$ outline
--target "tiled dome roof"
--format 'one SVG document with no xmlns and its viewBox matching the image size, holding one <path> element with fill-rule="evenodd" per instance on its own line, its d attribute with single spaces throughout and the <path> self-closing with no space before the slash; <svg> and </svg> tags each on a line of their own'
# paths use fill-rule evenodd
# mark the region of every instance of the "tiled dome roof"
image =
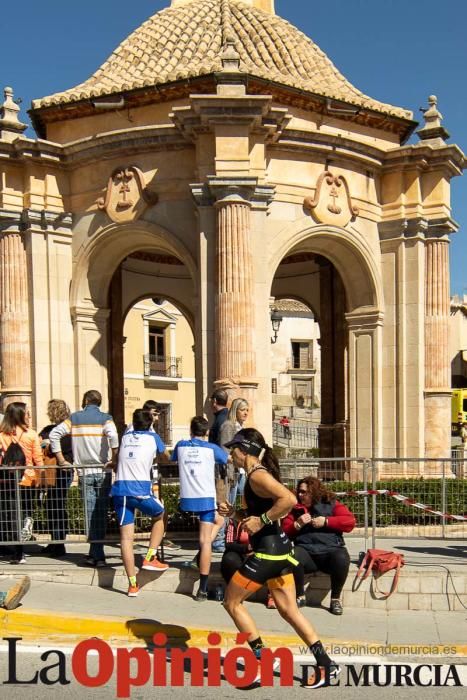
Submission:
<svg viewBox="0 0 467 700">
<path fill-rule="evenodd" d="M 401 118 L 410 119 L 412 112 L 385 104 L 366 96 L 345 79 L 325 54 L 308 37 L 282 18 L 236 0 L 197 0 L 187 4 L 176 5 L 155 14 L 125 39 L 95 74 L 76 87 L 33 102 L 33 109 L 44 108 L 146 87 L 157 86 L 176 81 L 208 74 L 222 70 L 221 58 L 226 38 L 232 38 L 240 59 L 240 70 L 260 78 Z"/>
</svg>

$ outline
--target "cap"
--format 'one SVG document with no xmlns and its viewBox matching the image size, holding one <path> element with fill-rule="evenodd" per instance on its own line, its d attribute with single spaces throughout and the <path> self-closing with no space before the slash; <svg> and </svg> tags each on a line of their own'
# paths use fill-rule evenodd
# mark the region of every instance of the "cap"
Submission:
<svg viewBox="0 0 467 700">
<path fill-rule="evenodd" d="M 237 435 L 229 442 L 223 446 L 227 448 L 239 447 L 243 451 L 248 454 L 258 457 L 265 448 L 265 446 L 261 445 L 257 442 L 246 438 L 241 433 L 237 433 Z"/>
</svg>

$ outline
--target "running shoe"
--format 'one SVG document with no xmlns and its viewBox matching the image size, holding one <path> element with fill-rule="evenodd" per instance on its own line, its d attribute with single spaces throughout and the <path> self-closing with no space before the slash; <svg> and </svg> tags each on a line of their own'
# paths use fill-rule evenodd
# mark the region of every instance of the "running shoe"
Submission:
<svg viewBox="0 0 467 700">
<path fill-rule="evenodd" d="M 181 546 L 166 538 L 164 538 L 162 542 L 163 546 L 168 549 L 171 550 L 180 550 Z"/>
<path fill-rule="evenodd" d="M 296 600 L 298 609 L 299 608 L 306 607 L 306 598 L 303 594 L 303 596 L 298 596 Z"/>
<path fill-rule="evenodd" d="M 10 588 L 6 593 L 5 598 L 3 602 L 3 607 L 8 610 L 12 610 L 18 607 L 20 602 L 30 589 L 31 581 L 28 576 L 24 576 L 24 577 Z"/>
<path fill-rule="evenodd" d="M 208 593 L 200 590 L 198 589 L 197 593 L 194 596 L 194 600 L 198 602 L 203 602 L 208 600 Z"/>
<path fill-rule="evenodd" d="M 128 591 L 128 597 L 137 597 L 139 593 L 139 588 L 138 584 L 135 585 L 129 584 Z"/>
<path fill-rule="evenodd" d="M 330 607 L 329 609 L 332 614 L 337 615 L 342 615 L 343 613 L 343 607 L 341 601 L 338 599 L 332 599 L 330 603 Z"/>
<path fill-rule="evenodd" d="M 26 559 L 24 555 L 19 555 L 21 556 L 13 556 L 10 562 L 10 563 L 14 565 L 18 565 L 27 564 Z"/>
<path fill-rule="evenodd" d="M 144 558 L 141 568 L 145 570 L 154 571 L 164 571 L 168 569 L 169 565 L 165 563 L 160 562 L 155 556 L 150 560 Z"/>
<path fill-rule="evenodd" d="M 269 609 L 276 609 L 276 607 L 277 607 L 273 598 L 271 594 L 269 592 L 266 603 L 266 608 Z"/>
<path fill-rule="evenodd" d="M 26 517 L 23 523 L 23 527 L 21 531 L 21 541 L 30 541 L 33 536 L 33 519 L 30 517 Z"/>
<path fill-rule="evenodd" d="M 341 668 L 335 663 L 333 662 L 327 667 L 320 666 L 313 669 L 303 687 L 310 689 L 317 689 L 317 688 L 329 685 L 330 680 L 335 679 L 341 672 Z"/>
<path fill-rule="evenodd" d="M 199 572 L 199 565 L 197 561 L 197 557 L 196 556 L 193 560 L 184 562 L 183 565 L 184 568 L 189 568 L 197 572 Z"/>
<path fill-rule="evenodd" d="M 261 656 L 264 648 L 254 649 L 253 652 L 259 663 L 261 660 Z M 253 681 L 252 680 L 252 685 L 258 683 L 261 679 L 261 666 L 259 666 L 258 671 Z M 277 670 L 280 665 L 280 658 L 274 658 L 273 663 L 273 671 Z"/>
</svg>

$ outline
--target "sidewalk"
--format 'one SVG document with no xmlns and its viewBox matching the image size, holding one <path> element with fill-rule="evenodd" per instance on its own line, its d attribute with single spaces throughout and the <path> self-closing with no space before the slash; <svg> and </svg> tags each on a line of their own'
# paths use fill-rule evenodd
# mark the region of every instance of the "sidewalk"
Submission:
<svg viewBox="0 0 467 700">
<path fill-rule="evenodd" d="M 150 640 L 155 631 L 166 631 L 172 644 L 205 647 L 208 631 L 223 631 L 223 646 L 235 644 L 235 630 L 229 617 L 219 602 L 196 603 L 188 593 L 196 587 L 196 573 L 180 569 L 181 562 L 192 557 L 194 550 L 166 551 L 166 559 L 174 567 L 161 575 L 143 571 L 141 582 L 142 589 L 138 598 L 130 599 L 126 596 L 127 582 L 122 570 L 118 548 L 108 548 L 110 569 L 96 571 L 76 564 L 83 559 L 86 545 L 67 546 L 71 553 L 69 560 L 55 560 L 31 556 L 26 566 L 0 567 L 1 579 L 16 577 L 28 573 L 33 579 L 31 589 L 20 608 L 12 612 L 0 610 L 1 636 L 18 636 L 34 642 L 50 640 L 63 644 L 75 644 L 78 640 L 98 636 L 115 644 L 142 644 Z M 351 604 L 357 593 L 344 596 L 344 616 L 332 616 L 325 607 L 306 607 L 303 613 L 313 622 L 325 643 L 343 646 L 395 646 L 402 655 L 427 657 L 426 647 L 457 647 L 453 649 L 431 649 L 433 655 L 463 657 L 467 652 L 465 633 L 466 609 L 447 612 L 439 610 L 383 610 L 379 601 L 374 601 L 374 607 L 356 607 Z M 377 542 L 380 547 L 404 551 L 408 565 L 404 569 L 408 583 L 418 571 L 421 581 L 434 580 L 448 567 L 458 587 L 463 586 L 459 596 L 466 605 L 464 542 L 419 541 L 396 541 Z M 272 646 L 288 646 L 298 653 L 302 644 L 275 610 L 268 610 L 260 603 L 247 603 L 253 614 L 263 637 Z M 357 556 L 362 540 L 346 538 L 352 557 Z M 73 578 L 84 576 L 94 585 L 73 582 Z M 417 645 L 426 649 L 400 649 L 408 645 Z M 397 600 L 397 596 L 411 594 L 397 593 L 388 600 Z M 178 582 L 177 593 L 173 589 L 173 580 Z M 215 555 L 214 560 L 218 562 L 221 556 Z"/>
<path fill-rule="evenodd" d="M 347 537 L 346 541 L 353 562 L 343 592 L 344 607 L 362 611 L 370 609 L 380 611 L 411 610 L 448 612 L 465 610 L 467 603 L 467 587 L 466 548 L 465 542 L 460 540 L 394 539 L 377 539 L 376 546 L 382 549 L 392 549 L 405 555 L 406 566 L 401 570 L 398 591 L 385 601 L 374 590 L 370 577 L 359 585 L 358 590 L 352 590 L 359 553 L 364 547 L 364 539 L 360 537 Z M 17 566 L 0 563 L 0 578 L 27 573 L 33 581 L 110 588 L 124 590 L 127 583 L 121 560 L 119 544 L 106 544 L 108 568 L 96 570 L 85 565 L 84 561 L 88 548 L 87 544 L 67 544 L 67 558 L 53 559 L 42 556 L 40 547 L 33 544 L 25 565 Z M 140 584 L 152 592 L 165 593 L 192 594 L 196 588 L 198 576 L 196 572 L 183 567 L 183 563 L 192 559 L 195 553 L 195 543 L 185 543 L 181 550 L 165 550 L 166 561 L 172 566 L 163 576 L 142 572 L 138 579 Z M 329 605 L 329 578 L 321 573 L 308 578 L 307 597 L 311 605 Z M 222 582 L 219 569 L 220 555 L 213 555 L 211 586 Z M 135 547 L 137 566 L 145 551 L 145 545 L 141 544 Z M 380 588 L 384 591 L 389 589 L 392 573 L 382 578 Z M 260 590 L 259 599 L 263 600 L 265 592 Z"/>
</svg>

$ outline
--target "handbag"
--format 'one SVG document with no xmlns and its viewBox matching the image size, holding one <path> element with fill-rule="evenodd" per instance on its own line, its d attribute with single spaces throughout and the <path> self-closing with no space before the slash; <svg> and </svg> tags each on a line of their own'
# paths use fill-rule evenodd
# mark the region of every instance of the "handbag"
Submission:
<svg viewBox="0 0 467 700">
<path fill-rule="evenodd" d="M 241 522 L 236 523 L 233 519 L 229 519 L 226 532 L 226 543 L 235 543 L 240 544 L 249 545 L 249 537 L 248 533 L 244 530 L 242 528 Z"/>
<path fill-rule="evenodd" d="M 403 554 L 390 551 L 375 549 L 369 549 L 363 559 L 357 572 L 354 584 L 358 579 L 365 580 L 372 571 L 377 592 L 383 595 L 383 599 L 388 598 L 391 594 L 397 590 L 400 570 L 405 563 Z M 394 576 L 390 590 L 386 593 L 378 589 L 377 582 L 377 578 L 394 569 Z M 366 570 L 363 576 L 362 575 L 364 568 Z"/>
</svg>

